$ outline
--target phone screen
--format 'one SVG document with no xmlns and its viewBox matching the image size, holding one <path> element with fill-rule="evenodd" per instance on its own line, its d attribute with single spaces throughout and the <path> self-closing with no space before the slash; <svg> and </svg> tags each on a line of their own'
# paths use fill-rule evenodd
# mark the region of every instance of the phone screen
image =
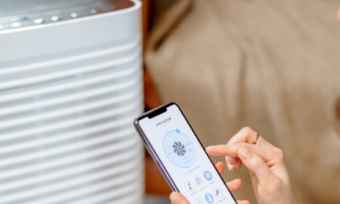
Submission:
<svg viewBox="0 0 340 204">
<path fill-rule="evenodd" d="M 139 125 L 150 145 L 155 155 L 157 162 L 161 164 L 163 172 L 172 184 L 174 189 L 179 191 L 187 198 L 190 203 L 199 204 L 213 203 L 216 204 L 237 204 L 210 160 L 202 146 L 183 115 L 177 105 L 174 104 L 167 107 L 167 111 L 152 118 L 145 117 L 139 120 Z"/>
</svg>

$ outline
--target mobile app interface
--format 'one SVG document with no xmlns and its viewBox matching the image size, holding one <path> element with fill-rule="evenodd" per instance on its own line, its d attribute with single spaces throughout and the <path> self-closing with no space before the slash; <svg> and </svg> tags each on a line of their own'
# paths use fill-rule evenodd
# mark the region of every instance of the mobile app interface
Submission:
<svg viewBox="0 0 340 204">
<path fill-rule="evenodd" d="M 172 105 L 167 108 L 167 111 L 151 119 L 147 117 L 139 121 L 140 126 L 165 168 L 181 193 L 187 198 L 190 203 L 197 204 L 236 204 L 228 190 L 216 171 L 202 147 L 179 109 L 176 105 Z"/>
</svg>

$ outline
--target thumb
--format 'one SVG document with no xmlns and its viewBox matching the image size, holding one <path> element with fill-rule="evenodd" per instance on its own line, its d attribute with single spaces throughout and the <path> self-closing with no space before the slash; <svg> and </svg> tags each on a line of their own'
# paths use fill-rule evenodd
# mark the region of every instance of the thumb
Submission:
<svg viewBox="0 0 340 204">
<path fill-rule="evenodd" d="M 190 204 L 184 196 L 178 192 L 172 192 L 170 195 L 170 199 L 172 202 L 172 204 Z"/>
<path fill-rule="evenodd" d="M 259 156 L 252 152 L 248 149 L 243 147 L 239 149 L 238 154 L 243 163 L 257 178 L 259 182 L 260 183 L 265 185 L 269 183 L 275 179 L 275 177 L 271 170 L 269 168 L 266 162 Z"/>
</svg>

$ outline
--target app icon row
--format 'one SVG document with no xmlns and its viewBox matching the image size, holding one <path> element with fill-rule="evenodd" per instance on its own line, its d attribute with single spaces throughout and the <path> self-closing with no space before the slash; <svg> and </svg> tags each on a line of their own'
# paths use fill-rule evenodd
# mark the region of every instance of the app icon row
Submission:
<svg viewBox="0 0 340 204">
<path fill-rule="evenodd" d="M 198 175 L 194 177 L 194 181 L 193 182 L 188 180 L 188 181 L 185 182 L 185 186 L 188 191 L 191 192 L 195 190 L 195 186 L 200 187 L 204 186 L 204 182 L 202 178 Z M 213 177 L 212 178 L 212 174 L 208 171 L 205 171 L 203 174 L 204 178 L 208 181 L 211 181 Z"/>
<path fill-rule="evenodd" d="M 191 192 L 195 190 L 195 187 L 203 187 L 204 185 L 204 183 L 201 177 L 197 176 L 195 176 L 194 179 L 194 181 L 190 181 L 190 180 L 185 181 L 185 186 L 188 191 Z"/>
</svg>

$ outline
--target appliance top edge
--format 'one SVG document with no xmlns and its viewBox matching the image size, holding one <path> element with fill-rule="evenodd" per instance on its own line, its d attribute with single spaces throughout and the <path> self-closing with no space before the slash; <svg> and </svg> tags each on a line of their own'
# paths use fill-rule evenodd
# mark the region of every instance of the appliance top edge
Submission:
<svg viewBox="0 0 340 204">
<path fill-rule="evenodd" d="M 4 34 L 8 34 L 12 33 L 21 32 L 29 30 L 33 30 L 41 28 L 59 26 L 77 23 L 80 22 L 86 21 L 90 18 L 94 20 L 97 19 L 105 18 L 109 16 L 114 16 L 121 15 L 129 13 L 136 11 L 140 9 L 142 5 L 142 1 L 141 3 L 140 0 L 127 0 L 133 3 L 133 6 L 113 11 L 100 14 L 99 15 L 85 16 L 81 18 L 78 18 L 70 20 L 62 21 L 54 23 L 47 24 L 35 25 L 24 27 L 17 28 L 13 29 L 0 30 L 0 36 Z"/>
</svg>

